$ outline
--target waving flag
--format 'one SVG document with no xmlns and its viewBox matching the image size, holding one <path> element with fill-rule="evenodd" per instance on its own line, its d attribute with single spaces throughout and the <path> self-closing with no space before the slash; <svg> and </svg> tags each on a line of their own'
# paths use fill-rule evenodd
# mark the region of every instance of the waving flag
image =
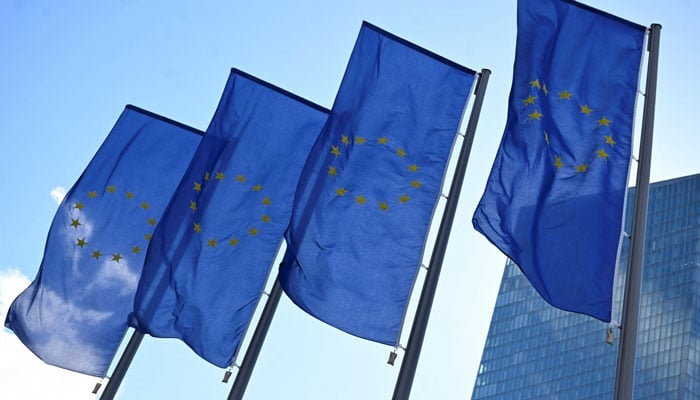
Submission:
<svg viewBox="0 0 700 400">
<path fill-rule="evenodd" d="M 128 105 L 107 138 L 79 179 L 62 202 L 50 228 L 41 267 L 35 281 L 16 298 L 9 310 L 5 323 L 31 351 L 48 364 L 94 376 L 104 377 L 125 333 L 146 251 L 153 232 L 190 161 L 201 138 L 201 132 Z"/>
<path fill-rule="evenodd" d="M 132 323 L 139 331 L 158 337 L 180 338 L 204 359 L 220 367 L 226 367 L 230 365 L 261 295 L 273 261 L 289 222 L 293 198 L 300 173 L 310 149 L 327 118 L 327 110 L 240 71 L 233 69 L 216 113 L 169 207 L 154 234 L 136 296 Z"/>
<path fill-rule="evenodd" d="M 280 270 L 280 282 L 285 291 L 298 306 L 323 321 L 351 334 L 386 344 L 397 344 L 408 299 L 419 269 L 427 231 L 440 191 L 447 161 L 475 76 L 474 72 L 435 55 L 365 22 L 362 27 L 328 121 L 303 171 L 294 204 L 293 216 L 287 237 L 288 249 Z"/>
<path fill-rule="evenodd" d="M 516 263 L 544 299 L 558 308 L 590 315 L 610 322 L 614 274 L 622 229 L 622 219 L 630 159 L 634 110 L 645 32 L 645 28 L 572 1 L 554 0 L 519 0 L 517 46 L 507 125 L 483 196 L 474 215 L 473 226 Z"/>
</svg>

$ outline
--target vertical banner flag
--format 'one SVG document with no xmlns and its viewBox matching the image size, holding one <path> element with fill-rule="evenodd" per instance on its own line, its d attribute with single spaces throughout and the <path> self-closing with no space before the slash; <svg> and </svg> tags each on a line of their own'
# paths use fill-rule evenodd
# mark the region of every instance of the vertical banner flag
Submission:
<svg viewBox="0 0 700 400">
<path fill-rule="evenodd" d="M 153 237 L 135 299 L 133 318 L 129 322 L 143 333 L 158 337 L 180 338 L 204 359 L 220 367 L 229 367 L 239 346 L 262 292 L 276 254 L 289 221 L 294 194 L 301 170 L 312 146 L 327 118 L 327 110 L 249 75 L 233 69 L 214 117 L 190 165 Z"/>
<path fill-rule="evenodd" d="M 34 282 L 15 299 L 9 310 L 5 323 L 31 351 L 48 364 L 94 376 L 104 377 L 127 329 L 128 316 L 132 309 L 134 296 L 151 235 L 188 165 L 201 138 L 201 132 L 128 105 L 112 130 L 81 176 L 60 205 L 50 229 L 40 270 Z"/>
<path fill-rule="evenodd" d="M 408 299 L 419 269 L 427 231 L 441 188 L 446 166 L 475 77 L 475 72 L 431 53 L 365 22 L 361 29 L 328 121 L 315 145 L 302 173 L 295 200 L 291 223 L 286 237 L 288 246 L 280 271 L 280 282 L 287 295 L 301 308 L 322 321 L 351 334 L 382 343 L 395 345 L 398 341 Z"/>
<path fill-rule="evenodd" d="M 517 45 L 507 125 L 482 198 L 474 214 L 473 226 L 516 263 L 542 297 L 555 307 L 592 316 L 606 322 L 611 318 L 613 281 L 622 229 L 622 220 L 630 160 L 634 111 L 645 32 L 643 27 L 572 1 L 560 0 L 519 0 Z"/>
</svg>

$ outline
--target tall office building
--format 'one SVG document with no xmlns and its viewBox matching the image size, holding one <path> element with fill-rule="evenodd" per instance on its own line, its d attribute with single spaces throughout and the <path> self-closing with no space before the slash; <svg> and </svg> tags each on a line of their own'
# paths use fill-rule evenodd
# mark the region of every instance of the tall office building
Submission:
<svg viewBox="0 0 700 400">
<path fill-rule="evenodd" d="M 472 399 L 563 399 L 613 399 L 620 330 L 614 329 L 613 345 L 606 344 L 607 324 L 586 316 L 559 310 L 546 303 L 536 292 L 514 264 L 509 261 L 505 269 L 473 392 Z M 636 357 L 634 399 L 700 400 L 700 174 L 651 184 L 650 188 L 643 272 L 643 283 Z M 630 240 L 624 240 L 616 286 L 616 309 L 619 316 Z M 634 188 L 628 197 L 627 214 L 629 221 L 633 210 Z M 631 224 L 627 223 L 626 231 L 631 232 Z"/>
</svg>

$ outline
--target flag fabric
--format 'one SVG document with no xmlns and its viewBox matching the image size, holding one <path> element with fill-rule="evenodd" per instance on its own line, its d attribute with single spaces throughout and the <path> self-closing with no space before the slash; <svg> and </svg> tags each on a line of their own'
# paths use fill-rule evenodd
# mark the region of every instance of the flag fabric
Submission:
<svg viewBox="0 0 700 400">
<path fill-rule="evenodd" d="M 555 307 L 592 316 L 606 322 L 611 318 L 613 282 L 622 230 L 622 221 L 630 160 L 634 111 L 645 32 L 643 27 L 572 1 L 558 0 L 519 0 L 517 45 L 507 124 L 484 192 L 473 218 L 473 226 L 516 263 L 542 297 Z"/>
<path fill-rule="evenodd" d="M 314 147 L 303 171 L 297 191 L 290 227 L 286 237 L 288 248 L 280 269 L 280 282 L 287 295 L 306 312 L 341 330 L 366 339 L 392 345 L 397 344 L 409 296 L 420 266 L 428 227 L 439 196 L 447 162 L 474 80 L 475 72 L 433 54 L 367 23 L 363 23 L 328 121 Z"/>
<path fill-rule="evenodd" d="M 101 377 L 105 375 L 127 329 L 127 323 L 150 237 L 188 165 L 201 138 L 202 132 L 128 105 L 110 133 L 81 176 L 63 200 L 51 225 L 39 273 L 33 283 L 15 299 L 8 312 L 5 323 L 31 351 L 48 364 L 90 375 Z"/>
<path fill-rule="evenodd" d="M 295 189 L 305 160 L 327 117 L 327 110 L 234 68 L 231 73 L 219 105 L 193 160 L 153 237 L 135 299 L 133 317 L 130 323 L 140 331 L 155 336 L 181 339 L 201 357 L 219 367 L 226 367 L 231 364 L 261 295 L 285 230 L 288 226 Z"/>
</svg>

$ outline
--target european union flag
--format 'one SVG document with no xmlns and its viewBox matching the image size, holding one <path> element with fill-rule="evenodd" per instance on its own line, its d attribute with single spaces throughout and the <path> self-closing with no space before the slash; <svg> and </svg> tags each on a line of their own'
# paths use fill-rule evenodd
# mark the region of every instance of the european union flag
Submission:
<svg viewBox="0 0 700 400">
<path fill-rule="evenodd" d="M 105 376 L 109 366 L 127 329 L 127 323 L 150 238 L 201 139 L 201 132 L 128 105 L 112 130 L 81 176 L 60 205 L 50 229 L 40 270 L 34 282 L 16 298 L 9 310 L 5 325 L 14 331 L 22 342 L 46 363 L 93 376 Z"/>
<path fill-rule="evenodd" d="M 240 71 L 233 69 L 213 119 L 174 197 L 153 237 L 135 300 L 132 324 L 140 331 L 158 337 L 180 338 L 204 359 L 220 367 L 230 366 L 261 295 L 284 232 L 288 225 L 296 186 L 305 160 L 327 117 L 327 110 Z"/>
<path fill-rule="evenodd" d="M 428 227 L 440 192 L 446 165 L 476 73 L 446 60 L 367 23 L 363 23 L 330 116 L 304 168 L 297 191 L 290 228 L 286 237 L 288 246 L 280 271 L 280 281 L 284 290 L 297 305 L 320 320 L 354 335 L 386 344 L 397 344 L 409 297 L 420 266 Z"/>
<path fill-rule="evenodd" d="M 563 0 L 519 0 L 517 46 L 507 125 L 485 191 L 473 218 L 473 226 L 516 263 L 544 299 L 558 308 L 590 315 L 607 322 L 611 317 L 613 280 L 622 230 L 622 219 L 630 160 L 634 110 L 645 32 L 643 27 L 577 3 Z"/>
</svg>

